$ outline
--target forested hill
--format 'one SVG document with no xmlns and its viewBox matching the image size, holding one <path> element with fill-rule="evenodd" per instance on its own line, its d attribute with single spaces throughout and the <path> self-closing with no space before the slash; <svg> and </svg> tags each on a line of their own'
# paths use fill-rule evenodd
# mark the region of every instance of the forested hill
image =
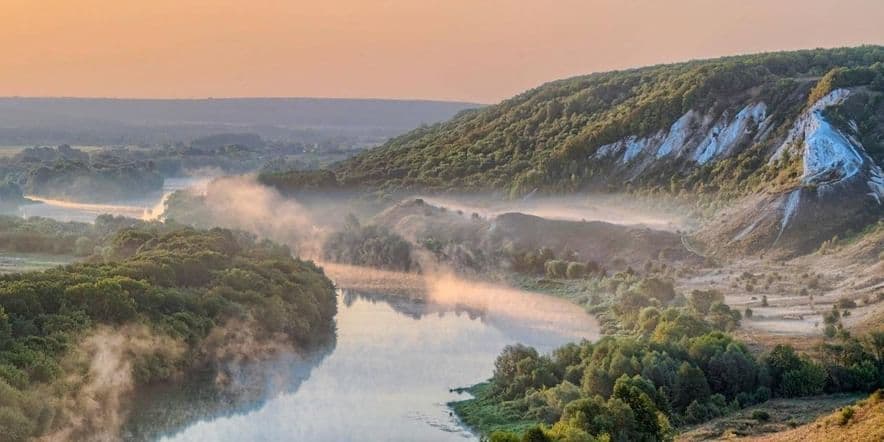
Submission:
<svg viewBox="0 0 884 442">
<path fill-rule="evenodd" d="M 686 189 L 742 194 L 766 187 L 798 185 L 801 173 L 800 154 L 781 155 L 801 141 L 789 134 L 817 101 L 842 88 L 851 94 L 828 99 L 816 107 L 857 147 L 865 149 L 855 154 L 880 165 L 884 154 L 883 134 L 884 46 L 865 46 L 853 48 L 807 50 L 730 57 L 593 74 L 548 83 L 493 106 L 462 112 L 448 122 L 414 130 L 335 166 L 336 181 L 343 186 L 367 186 L 391 189 L 486 190 L 506 191 L 515 196 L 535 191 L 564 192 L 592 189 L 658 188 L 675 191 Z M 286 177 L 278 176 L 275 183 L 284 185 Z"/>
</svg>

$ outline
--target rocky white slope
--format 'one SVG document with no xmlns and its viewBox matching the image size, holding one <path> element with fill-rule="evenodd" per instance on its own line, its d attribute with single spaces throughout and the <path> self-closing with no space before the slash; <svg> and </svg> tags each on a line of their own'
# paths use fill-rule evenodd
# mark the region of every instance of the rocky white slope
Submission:
<svg viewBox="0 0 884 442">
<path fill-rule="evenodd" d="M 705 166 L 738 154 L 753 144 L 762 143 L 776 147 L 768 150 L 768 162 L 773 163 L 787 156 L 802 160 L 802 175 L 793 188 L 779 194 L 755 196 L 749 204 L 736 208 L 711 230 L 716 232 L 714 243 L 721 247 L 737 247 L 754 251 L 762 251 L 774 247 L 795 251 L 805 251 L 846 228 L 855 227 L 881 217 L 884 200 L 884 175 L 854 135 L 838 129 L 823 116 L 826 108 L 843 103 L 851 93 L 848 89 L 837 89 L 820 99 L 797 117 L 782 140 L 776 140 L 773 129 L 774 116 L 768 114 L 764 101 L 749 102 L 733 115 L 726 111 L 717 117 L 691 110 L 675 121 L 667 131 L 660 131 L 648 137 L 633 136 L 602 146 L 591 156 L 592 160 L 605 163 L 609 178 L 631 181 L 664 163 L 675 171 Z"/>
</svg>

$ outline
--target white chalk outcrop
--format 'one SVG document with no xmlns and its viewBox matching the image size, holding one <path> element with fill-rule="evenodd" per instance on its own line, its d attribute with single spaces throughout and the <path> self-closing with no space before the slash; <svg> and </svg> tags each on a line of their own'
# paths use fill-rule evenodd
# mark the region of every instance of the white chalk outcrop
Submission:
<svg viewBox="0 0 884 442">
<path fill-rule="evenodd" d="M 746 141 L 763 126 L 767 117 L 767 105 L 763 102 L 755 102 L 744 106 L 733 118 L 726 111 L 716 119 L 709 115 L 703 116 L 695 110 L 690 110 L 675 121 L 668 130 L 662 130 L 648 137 L 630 136 L 624 139 L 599 147 L 591 159 L 616 159 L 616 164 L 622 168 L 632 168 L 634 177 L 654 161 L 669 157 L 685 159 L 701 165 L 735 154 Z"/>
</svg>

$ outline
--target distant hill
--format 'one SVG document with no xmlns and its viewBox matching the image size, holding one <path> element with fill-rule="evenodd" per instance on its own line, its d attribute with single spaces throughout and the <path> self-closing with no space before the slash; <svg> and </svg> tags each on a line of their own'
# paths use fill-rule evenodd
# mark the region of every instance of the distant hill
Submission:
<svg viewBox="0 0 884 442">
<path fill-rule="evenodd" d="M 221 133 L 255 133 L 268 140 L 287 142 L 304 141 L 304 135 L 363 137 L 369 140 L 385 139 L 425 124 L 431 124 L 451 118 L 459 111 L 480 106 L 472 103 L 407 100 L 296 98 L 250 98 L 181 100 L 169 99 L 18 98 L 0 98 L 0 145 L 109 144 L 139 144 L 186 143 L 196 138 Z"/>
<path fill-rule="evenodd" d="M 377 188 L 395 191 L 488 191 L 516 197 L 538 193 L 569 193 L 587 191 L 632 191 L 706 195 L 708 200 L 739 202 L 719 223 L 708 224 L 701 238 L 717 251 L 760 252 L 772 247 L 801 252 L 811 251 L 823 241 L 882 218 L 884 204 L 884 46 L 810 50 L 729 57 L 587 75 L 548 83 L 495 105 L 463 112 L 447 122 L 417 129 L 333 166 L 335 185 L 346 188 Z M 284 190 L 315 181 L 295 174 L 262 177 L 263 181 Z"/>
<path fill-rule="evenodd" d="M 847 128 L 849 118 L 859 123 L 853 135 L 880 166 L 884 156 L 881 123 L 884 110 L 880 97 L 884 84 L 884 46 L 866 46 L 854 48 L 784 52 L 730 57 L 593 74 L 548 83 L 495 105 L 464 113 L 447 122 L 415 130 L 339 165 L 336 171 L 342 183 L 401 188 L 504 190 L 520 196 L 536 189 L 551 192 L 639 187 L 711 188 L 716 191 L 741 191 L 760 182 L 769 160 L 784 142 L 801 141 L 788 133 L 804 111 L 836 88 L 852 88 L 858 102 L 843 108 L 852 115 L 831 121 Z M 842 105 L 846 96 L 829 97 L 819 108 Z"/>
</svg>

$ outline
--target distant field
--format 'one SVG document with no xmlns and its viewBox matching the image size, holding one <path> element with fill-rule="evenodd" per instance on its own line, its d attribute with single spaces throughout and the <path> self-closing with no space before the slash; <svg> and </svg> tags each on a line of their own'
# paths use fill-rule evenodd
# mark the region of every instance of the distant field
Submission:
<svg viewBox="0 0 884 442">
<path fill-rule="evenodd" d="M 13 156 L 25 149 L 29 147 L 34 147 L 29 145 L 0 145 L 0 158 L 4 158 Z M 90 146 L 72 145 L 71 147 L 88 152 L 93 151 L 99 150 L 105 148 L 104 146 Z"/>
<path fill-rule="evenodd" d="M 4 274 L 31 271 L 36 271 L 45 270 L 54 267 L 64 265 L 71 263 L 76 259 L 72 256 L 58 255 L 37 254 L 6 252 L 0 252 L 0 274 Z"/>
</svg>

